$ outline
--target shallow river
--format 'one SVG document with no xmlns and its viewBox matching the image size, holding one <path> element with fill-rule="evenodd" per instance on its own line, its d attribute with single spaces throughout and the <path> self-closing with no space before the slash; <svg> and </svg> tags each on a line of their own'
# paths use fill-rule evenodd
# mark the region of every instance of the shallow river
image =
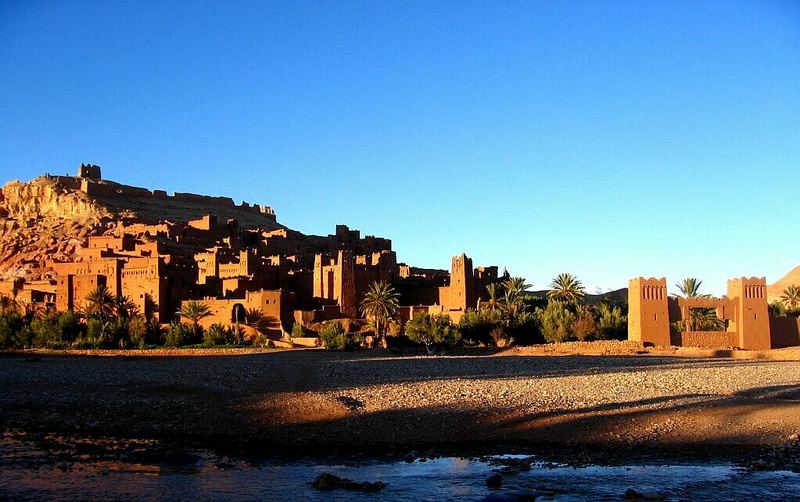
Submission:
<svg viewBox="0 0 800 502">
<path fill-rule="evenodd" d="M 505 472 L 500 490 L 486 487 L 486 478 L 514 463 L 516 459 L 532 459 L 519 456 L 494 456 L 475 458 L 445 457 L 409 463 L 401 460 L 364 460 L 308 459 L 286 462 L 274 459 L 239 460 L 196 449 L 152 455 L 146 444 L 109 457 L 103 449 L 89 451 L 86 447 L 59 449 L 6 435 L 0 443 L 0 499 L 20 500 L 45 498 L 59 500 L 98 499 L 242 500 L 481 500 L 520 500 L 519 496 L 535 496 L 537 500 L 621 500 L 630 488 L 643 495 L 675 500 L 796 500 L 800 494 L 800 474 L 786 471 L 754 472 L 728 464 L 683 465 L 665 464 L 571 467 L 563 465 L 533 461 L 530 470 L 520 470 L 516 461 L 516 473 Z M 313 488 L 310 483 L 322 472 L 359 482 L 381 482 L 386 484 L 381 491 L 373 493 L 340 489 L 320 491 Z"/>
</svg>

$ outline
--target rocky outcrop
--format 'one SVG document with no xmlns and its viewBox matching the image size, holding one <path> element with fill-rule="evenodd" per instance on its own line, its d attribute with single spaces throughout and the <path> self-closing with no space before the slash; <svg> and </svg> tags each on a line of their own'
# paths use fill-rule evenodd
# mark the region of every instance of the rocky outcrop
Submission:
<svg viewBox="0 0 800 502">
<path fill-rule="evenodd" d="M 0 278 L 18 277 L 41 278 L 45 273 L 44 262 L 48 259 L 67 260 L 72 259 L 87 236 L 103 233 L 105 225 L 115 217 L 110 211 L 80 191 L 63 187 L 55 180 L 45 176 L 26 182 L 12 181 L 3 186 L 0 196 Z"/>
<path fill-rule="evenodd" d="M 794 268 L 773 284 L 767 286 L 767 296 L 769 302 L 775 301 L 779 301 L 783 293 L 786 288 L 793 285 L 800 286 L 800 265 Z"/>
<path fill-rule="evenodd" d="M 24 224 L 33 220 L 54 218 L 76 222 L 85 225 L 91 225 L 98 224 L 101 219 L 111 217 L 111 213 L 79 190 L 66 189 L 54 180 L 47 177 L 39 177 L 29 182 L 11 181 L 2 188 L 2 198 L 0 198 L 0 216 L 6 219 L 15 220 Z"/>
</svg>

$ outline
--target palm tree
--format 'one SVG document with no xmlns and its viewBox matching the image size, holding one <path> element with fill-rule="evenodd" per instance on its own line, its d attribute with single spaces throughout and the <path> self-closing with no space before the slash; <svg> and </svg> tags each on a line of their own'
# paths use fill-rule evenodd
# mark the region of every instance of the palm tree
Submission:
<svg viewBox="0 0 800 502">
<path fill-rule="evenodd" d="M 715 309 L 711 308 L 699 307 L 701 308 L 689 308 L 688 319 L 684 320 L 683 329 L 690 331 L 697 331 L 720 330 L 725 329 L 725 321 L 717 317 Z M 675 284 L 681 296 L 688 299 L 695 298 L 707 298 L 711 295 L 700 293 L 700 288 L 702 281 L 692 277 L 686 277 L 681 282 Z"/>
<path fill-rule="evenodd" d="M 388 282 L 381 281 L 379 282 L 373 282 L 369 287 L 361 303 L 361 310 L 364 315 L 372 320 L 376 331 L 376 337 L 384 348 L 386 348 L 385 331 L 388 326 L 390 321 L 395 317 L 399 305 L 398 296 L 394 289 Z"/>
<path fill-rule="evenodd" d="M 580 280 L 575 276 L 569 273 L 561 273 L 553 279 L 550 285 L 551 290 L 546 293 L 549 300 L 554 300 L 569 304 L 578 304 L 585 296 L 585 290 Z"/>
<path fill-rule="evenodd" d="M 525 307 L 524 298 L 531 285 L 526 283 L 524 278 L 520 277 L 511 277 L 502 282 L 502 286 L 504 293 L 502 300 L 500 302 L 500 308 L 506 319 L 506 323 L 510 324 Z"/>
<path fill-rule="evenodd" d="M 83 315 L 87 318 L 92 318 L 100 320 L 104 325 L 113 318 L 116 310 L 116 301 L 114 297 L 104 285 L 100 285 L 87 296 L 82 311 Z"/>
<path fill-rule="evenodd" d="M 15 297 L 4 296 L 0 296 L 0 314 L 6 315 L 9 314 L 18 314 L 20 309 L 19 303 Z"/>
<path fill-rule="evenodd" d="M 124 295 L 120 295 L 116 298 L 115 305 L 115 310 L 118 317 L 128 319 L 136 316 L 139 314 L 139 310 L 135 303 L 128 297 Z"/>
<path fill-rule="evenodd" d="M 789 285 L 783 292 L 781 297 L 781 301 L 788 310 L 796 310 L 800 305 L 800 286 L 794 285 Z"/>
<path fill-rule="evenodd" d="M 487 286 L 488 299 L 486 301 L 479 304 L 479 308 L 488 310 L 492 312 L 496 312 L 501 309 L 502 303 L 500 297 L 503 292 L 503 285 L 498 283 L 492 283 Z"/>
<path fill-rule="evenodd" d="M 702 282 L 693 277 L 688 277 L 683 279 L 680 283 L 676 283 L 676 287 L 680 292 L 683 297 L 688 298 L 706 297 L 709 295 L 702 295 L 699 293 L 699 289 Z"/>
<path fill-rule="evenodd" d="M 37 302 L 30 302 L 17 302 L 18 310 L 22 311 L 24 317 L 30 320 L 38 319 L 42 319 L 48 314 L 48 310 L 47 306 L 41 303 Z"/>
<path fill-rule="evenodd" d="M 183 304 L 176 314 L 180 317 L 186 319 L 191 323 L 193 331 L 195 335 L 198 333 L 199 323 L 202 319 L 211 315 L 209 307 L 205 304 L 199 301 L 191 300 Z"/>
</svg>

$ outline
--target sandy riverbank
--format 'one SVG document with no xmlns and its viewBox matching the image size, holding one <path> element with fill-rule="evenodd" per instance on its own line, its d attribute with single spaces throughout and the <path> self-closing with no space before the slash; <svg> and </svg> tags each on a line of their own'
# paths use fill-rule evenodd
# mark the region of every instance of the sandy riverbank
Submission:
<svg viewBox="0 0 800 502">
<path fill-rule="evenodd" d="M 0 422 L 7 429 L 60 432 L 128 437 L 176 437 L 199 442 L 207 441 L 287 447 L 295 450 L 445 447 L 462 444 L 551 445 L 649 448 L 698 447 L 722 449 L 735 446 L 767 446 L 783 444 L 800 431 L 800 364 L 792 351 L 776 352 L 777 359 L 694 358 L 671 355 L 549 355 L 541 349 L 516 349 L 494 354 L 443 356 L 399 356 L 380 352 L 340 353 L 312 350 L 146 357 L 92 357 L 69 355 L 24 354 L 0 356 Z"/>
</svg>

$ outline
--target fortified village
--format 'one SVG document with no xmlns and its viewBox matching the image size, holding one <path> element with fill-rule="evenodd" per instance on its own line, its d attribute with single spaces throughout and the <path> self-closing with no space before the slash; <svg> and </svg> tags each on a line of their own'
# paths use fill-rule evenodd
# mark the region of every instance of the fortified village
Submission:
<svg viewBox="0 0 800 502">
<path fill-rule="evenodd" d="M 328 320 L 343 319 L 355 330 L 365 326 L 359 307 L 369 285 L 380 280 L 391 284 L 399 296 L 399 322 L 405 322 L 421 312 L 448 315 L 453 322 L 487 298 L 487 285 L 502 281 L 496 266 L 476 267 L 465 253 L 452 258 L 450 270 L 424 269 L 398 263 L 390 239 L 365 235 L 338 224 L 334 234 L 324 236 L 306 235 L 279 224 L 271 207 L 243 202 L 238 206 L 230 198 L 147 190 L 102 179 L 100 166 L 81 164 L 76 177 L 46 175 L 25 183 L 14 181 L 5 185 L 0 196 L 0 296 L 12 296 L 25 303 L 59 311 L 79 310 L 86 296 L 101 285 L 116 297 L 124 294 L 146 317 L 165 323 L 172 320 L 183 302 L 198 300 L 205 304 L 212 314 L 200 320 L 203 327 L 245 323 L 250 312 L 257 312 L 261 318 L 260 329 L 275 340 L 285 337 L 295 323 L 315 329 Z M 778 318 L 768 315 L 768 289 L 764 278 L 741 278 L 728 281 L 728 295 L 722 298 L 670 298 L 667 293 L 666 279 L 632 278 L 628 291 L 628 339 L 658 346 L 736 347 L 746 349 L 766 349 L 800 344 L 798 318 Z M 724 326 L 718 331 L 675 331 L 674 324 L 688 318 L 695 308 L 713 309 Z"/>
<path fill-rule="evenodd" d="M 76 177 L 46 175 L 28 183 L 12 182 L 3 188 L 0 269 L 0 295 L 16 295 L 18 300 L 62 311 L 79 309 L 86 296 L 99 286 L 105 286 L 113 296 L 125 295 L 145 316 L 169 323 L 184 300 L 197 299 L 208 306 L 212 314 L 202 320 L 202 325 L 244 323 L 247 312 L 258 311 L 263 315 L 262 329 L 275 338 L 290 332 L 295 322 L 308 326 L 334 319 L 360 319 L 359 305 L 368 286 L 377 280 L 391 283 L 400 296 L 399 318 L 403 322 L 418 312 L 448 314 L 456 323 L 466 309 L 475 307 L 490 283 L 499 281 L 497 266 L 473 268 L 472 260 L 464 254 L 452 258 L 450 271 L 418 268 L 398 262 L 389 239 L 365 235 L 338 224 L 333 235 L 324 236 L 305 235 L 278 224 L 272 208 L 244 202 L 238 206 L 229 198 L 148 190 L 103 180 L 99 165 L 81 165 Z"/>
</svg>

